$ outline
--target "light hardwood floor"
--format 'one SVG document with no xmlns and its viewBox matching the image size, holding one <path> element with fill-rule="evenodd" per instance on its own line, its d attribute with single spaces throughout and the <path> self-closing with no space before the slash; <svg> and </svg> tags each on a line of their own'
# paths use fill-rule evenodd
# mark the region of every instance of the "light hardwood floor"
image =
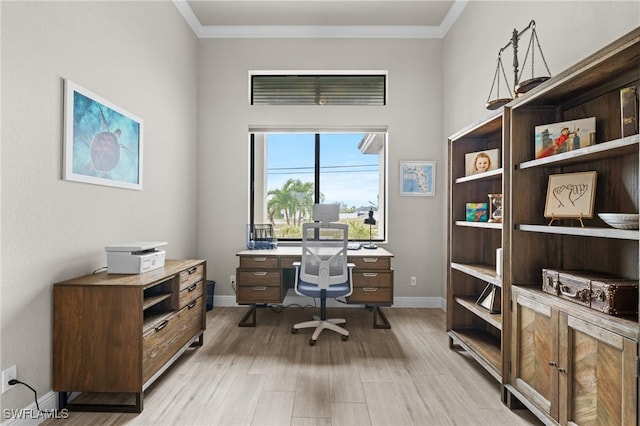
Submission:
<svg viewBox="0 0 640 426">
<path fill-rule="evenodd" d="M 291 324 L 309 319 L 315 309 L 291 307 L 275 312 L 267 308 L 258 310 L 258 327 L 244 328 L 236 326 L 247 308 L 216 307 L 208 313 L 204 346 L 187 352 L 153 385 L 145 392 L 143 412 L 139 414 L 121 413 L 90 413 L 72 412 L 67 420 L 47 420 L 46 425 L 62 424 L 66 426 L 85 425 L 294 425 L 298 426 L 325 425 L 521 425 L 540 424 L 528 410 L 509 410 L 500 401 L 499 385 L 464 353 L 450 350 L 445 329 L 445 313 L 438 309 L 386 308 L 385 312 L 392 325 L 390 330 L 372 329 L 372 313 L 364 308 L 329 308 L 329 317 L 345 317 L 351 335 L 345 343 L 336 332 L 323 331 L 314 347 L 309 347 L 310 329 L 291 335 Z"/>
</svg>

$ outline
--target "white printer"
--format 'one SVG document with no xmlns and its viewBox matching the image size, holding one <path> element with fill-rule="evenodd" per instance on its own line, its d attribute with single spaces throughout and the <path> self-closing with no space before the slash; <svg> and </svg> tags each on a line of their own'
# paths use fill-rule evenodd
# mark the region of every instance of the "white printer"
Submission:
<svg viewBox="0 0 640 426">
<path fill-rule="evenodd" d="M 106 246 L 105 249 L 107 253 L 107 272 L 111 274 L 138 274 L 163 267 L 165 262 L 165 251 L 158 248 L 167 245 L 167 242 L 131 242 Z"/>
</svg>

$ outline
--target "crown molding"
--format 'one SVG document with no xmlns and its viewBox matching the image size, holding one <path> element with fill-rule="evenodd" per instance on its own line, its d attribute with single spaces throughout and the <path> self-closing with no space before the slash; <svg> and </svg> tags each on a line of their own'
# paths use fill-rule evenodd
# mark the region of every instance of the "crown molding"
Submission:
<svg viewBox="0 0 640 426">
<path fill-rule="evenodd" d="M 439 26 L 387 26 L 383 25 L 371 26 L 311 26 L 279 25 L 243 26 L 239 25 L 209 26 L 203 26 L 196 17 L 186 0 L 172 0 L 176 7 L 197 37 L 201 39 L 218 38 L 387 38 L 416 38 L 420 39 L 443 38 L 460 15 L 466 6 L 469 0 L 455 0 L 451 8 Z"/>
</svg>

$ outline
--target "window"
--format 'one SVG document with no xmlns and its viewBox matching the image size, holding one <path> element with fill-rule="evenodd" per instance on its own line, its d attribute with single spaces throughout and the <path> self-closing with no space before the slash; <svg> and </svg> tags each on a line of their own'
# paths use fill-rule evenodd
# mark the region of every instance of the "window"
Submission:
<svg viewBox="0 0 640 426">
<path fill-rule="evenodd" d="M 340 204 L 340 222 L 349 223 L 349 239 L 355 241 L 385 241 L 386 153 L 386 132 L 362 132 L 341 133 L 257 132 L 251 133 L 251 179 L 250 224 L 273 224 L 275 235 L 279 241 L 300 241 L 302 223 L 312 221 L 312 206 L 316 203 Z M 372 209 L 377 224 L 371 226 L 363 223 Z"/>
<path fill-rule="evenodd" d="M 327 75 L 299 74 L 251 74 L 251 105 L 347 105 L 370 106 L 386 106 L 386 74 L 378 73 L 372 74 L 357 74 L 349 75 L 331 74 Z"/>
</svg>

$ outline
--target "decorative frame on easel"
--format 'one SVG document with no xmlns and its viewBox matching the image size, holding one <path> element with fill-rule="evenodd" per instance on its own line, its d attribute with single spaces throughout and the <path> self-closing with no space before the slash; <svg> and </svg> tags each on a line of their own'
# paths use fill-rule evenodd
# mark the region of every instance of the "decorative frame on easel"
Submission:
<svg viewBox="0 0 640 426">
<path fill-rule="evenodd" d="M 588 172 L 582 172 L 551 175 L 549 176 L 544 216 L 551 219 L 549 226 L 556 220 L 570 218 L 579 220 L 583 228 L 584 226 L 582 219 L 593 217 L 595 194 L 597 171 L 590 171 Z"/>
<path fill-rule="evenodd" d="M 488 284 L 478 298 L 476 304 L 488 310 L 492 314 L 501 313 L 501 288 L 493 284 Z"/>
</svg>

